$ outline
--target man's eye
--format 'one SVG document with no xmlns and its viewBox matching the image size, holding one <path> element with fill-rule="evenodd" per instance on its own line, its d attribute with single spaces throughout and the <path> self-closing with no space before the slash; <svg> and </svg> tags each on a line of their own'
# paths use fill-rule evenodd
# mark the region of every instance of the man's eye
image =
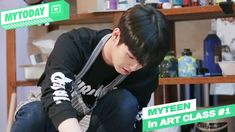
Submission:
<svg viewBox="0 0 235 132">
<path fill-rule="evenodd" d="M 134 57 L 129 54 L 127 54 L 130 59 L 136 59 Z"/>
</svg>

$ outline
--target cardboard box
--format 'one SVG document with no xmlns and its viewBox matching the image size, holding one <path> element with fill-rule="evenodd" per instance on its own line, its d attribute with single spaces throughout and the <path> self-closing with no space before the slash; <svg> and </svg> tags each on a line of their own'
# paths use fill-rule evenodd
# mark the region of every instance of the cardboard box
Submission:
<svg viewBox="0 0 235 132">
<path fill-rule="evenodd" d="M 105 6 L 105 1 L 107 0 L 64 0 L 70 4 L 70 14 L 75 14 L 84 13 L 91 12 L 93 10 L 104 10 Z M 46 0 L 46 2 L 49 2 L 56 1 L 58 0 Z"/>
<path fill-rule="evenodd" d="M 25 79 L 27 80 L 30 80 L 39 79 L 42 74 L 43 73 L 45 68 L 45 64 L 39 64 L 35 65 L 25 65 L 21 66 L 24 68 Z"/>
<path fill-rule="evenodd" d="M 77 13 L 84 13 L 94 11 L 101 11 L 105 10 L 106 4 L 106 0 L 77 0 Z"/>
</svg>

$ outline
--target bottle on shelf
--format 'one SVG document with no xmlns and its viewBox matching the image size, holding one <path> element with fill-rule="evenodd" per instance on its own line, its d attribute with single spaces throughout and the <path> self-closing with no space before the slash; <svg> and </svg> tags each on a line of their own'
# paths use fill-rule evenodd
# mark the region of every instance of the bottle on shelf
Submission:
<svg viewBox="0 0 235 132">
<path fill-rule="evenodd" d="M 204 56 L 204 67 L 208 69 L 208 73 L 211 77 L 212 76 L 222 75 L 222 72 L 217 62 L 221 60 L 221 41 L 219 37 L 216 34 L 215 30 L 211 30 L 213 31 L 210 31 L 204 40 L 204 50 L 203 48 Z"/>
<path fill-rule="evenodd" d="M 198 77 L 202 77 L 205 76 L 206 73 L 208 73 L 208 69 L 203 67 L 203 61 L 198 59 L 196 60 L 197 64 L 197 75 Z"/>
<path fill-rule="evenodd" d="M 183 5 L 183 0 L 172 0 L 173 9 L 174 8 L 181 8 Z"/>
<path fill-rule="evenodd" d="M 107 0 L 105 1 L 106 5 L 106 8 L 104 9 L 109 10 L 116 10 L 117 9 L 118 1 L 119 0 Z"/>
<path fill-rule="evenodd" d="M 196 76 L 197 66 L 196 60 L 192 55 L 192 53 L 190 49 L 184 49 L 183 53 L 182 51 L 182 56 L 178 58 L 178 71 L 179 77 L 191 77 Z"/>
<path fill-rule="evenodd" d="M 192 6 L 199 6 L 199 0 L 192 0 Z"/>
<path fill-rule="evenodd" d="M 209 0 L 199 0 L 199 5 L 202 6 L 208 6 L 209 4 Z"/>
<path fill-rule="evenodd" d="M 170 0 L 160 0 L 160 1 L 162 4 L 162 9 L 171 9 L 172 8 L 172 4 Z"/>
<path fill-rule="evenodd" d="M 153 8 L 160 9 L 162 8 L 162 2 L 159 0 L 145 0 L 144 4 L 145 3 L 147 5 L 149 5 L 153 7 Z"/>
<path fill-rule="evenodd" d="M 183 0 L 183 7 L 187 7 L 191 6 L 191 0 Z"/>
<path fill-rule="evenodd" d="M 170 77 L 178 77 L 178 61 L 174 55 L 174 51 L 170 51 L 164 58 L 164 59 L 160 65 L 160 76 L 161 78 Z"/>
</svg>

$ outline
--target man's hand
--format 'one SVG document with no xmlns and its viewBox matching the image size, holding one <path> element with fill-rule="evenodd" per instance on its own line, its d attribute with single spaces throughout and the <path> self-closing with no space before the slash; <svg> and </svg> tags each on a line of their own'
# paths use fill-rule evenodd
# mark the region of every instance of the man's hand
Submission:
<svg viewBox="0 0 235 132">
<path fill-rule="evenodd" d="M 61 123 L 58 128 L 59 132 L 83 132 L 79 124 L 77 119 L 75 118 L 70 118 L 66 120 Z"/>
</svg>

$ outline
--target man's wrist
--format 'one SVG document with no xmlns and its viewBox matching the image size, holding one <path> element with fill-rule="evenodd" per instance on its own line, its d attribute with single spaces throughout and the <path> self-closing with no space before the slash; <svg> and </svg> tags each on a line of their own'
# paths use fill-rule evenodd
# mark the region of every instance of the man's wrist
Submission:
<svg viewBox="0 0 235 132">
<path fill-rule="evenodd" d="M 83 132 L 79 124 L 77 119 L 75 118 L 70 118 L 65 120 L 59 124 L 58 129 L 60 132 Z"/>
</svg>

